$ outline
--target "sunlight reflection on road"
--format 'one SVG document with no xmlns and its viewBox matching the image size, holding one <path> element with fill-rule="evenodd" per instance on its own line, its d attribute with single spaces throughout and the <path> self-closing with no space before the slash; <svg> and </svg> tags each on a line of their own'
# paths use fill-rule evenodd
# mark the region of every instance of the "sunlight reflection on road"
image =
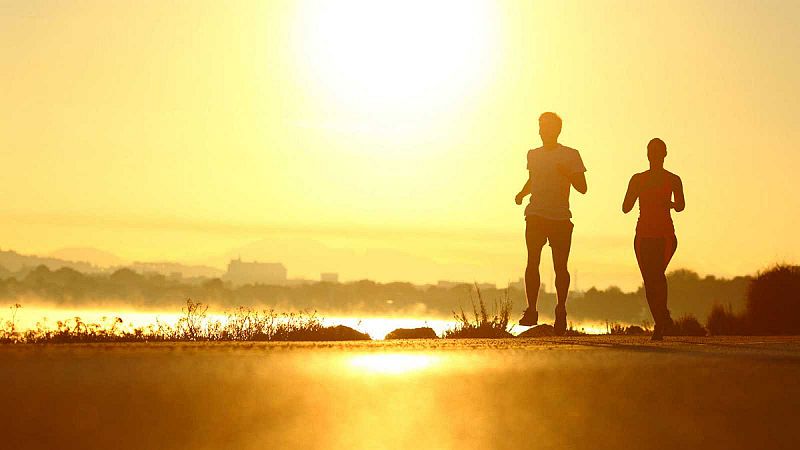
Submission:
<svg viewBox="0 0 800 450">
<path fill-rule="evenodd" d="M 441 362 L 441 357 L 427 354 L 395 353 L 396 354 L 364 354 L 351 357 L 347 362 L 353 370 L 361 372 L 396 375 L 425 370 Z"/>
<path fill-rule="evenodd" d="M 778 443 L 769 448 L 790 448 L 791 434 L 777 435 L 774 430 L 792 429 L 799 396 L 796 340 L 778 360 L 769 359 L 763 348 L 745 350 L 721 340 L 715 351 L 689 343 L 673 342 L 651 346 L 645 337 L 582 338 L 583 345 L 524 339 L 490 340 L 441 340 L 317 343 L 169 343 L 93 345 L 0 345 L 0 399 L 16 408 L 0 408 L 0 423 L 5 424 L 2 449 L 71 448 L 69 444 L 90 438 L 94 448 L 135 449 L 260 450 L 265 448 L 344 449 L 596 449 L 599 442 L 622 442 L 618 448 L 764 448 L 765 436 Z M 699 433 L 673 433 L 701 426 Z M 614 348 L 591 344 L 617 344 Z M 658 411 L 656 422 L 649 412 Z"/>
</svg>

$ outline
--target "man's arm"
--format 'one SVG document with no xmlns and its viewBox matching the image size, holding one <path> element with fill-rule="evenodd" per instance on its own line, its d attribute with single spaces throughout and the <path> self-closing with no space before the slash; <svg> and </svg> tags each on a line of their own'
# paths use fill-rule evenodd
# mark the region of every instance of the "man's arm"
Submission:
<svg viewBox="0 0 800 450">
<path fill-rule="evenodd" d="M 582 194 L 586 194 L 587 190 L 587 184 L 585 176 L 586 168 L 579 153 L 575 150 L 571 150 L 573 153 L 569 156 L 572 156 L 563 164 L 559 164 L 557 167 L 557 171 L 563 176 L 567 178 L 571 186 L 573 187 Z"/>
<path fill-rule="evenodd" d="M 586 194 L 587 190 L 587 184 L 584 172 L 578 172 L 572 174 L 568 177 L 572 186 L 579 192 L 582 194 Z"/>
<path fill-rule="evenodd" d="M 582 194 L 585 194 L 587 191 L 587 183 L 585 178 L 585 174 L 583 170 L 569 172 L 571 170 L 564 166 L 557 166 L 557 169 L 561 175 L 567 178 L 570 183 L 576 190 Z"/>
<path fill-rule="evenodd" d="M 530 192 L 531 178 L 529 173 L 529 176 L 527 180 L 520 191 L 515 197 L 515 201 L 517 205 L 521 205 L 523 201 L 525 196 L 526 196 L 531 193 Z"/>
<path fill-rule="evenodd" d="M 673 189 L 674 196 L 674 200 L 672 203 L 672 208 L 677 212 L 682 212 L 685 208 L 685 201 L 683 188 L 681 179 L 676 174 Z"/>
<path fill-rule="evenodd" d="M 632 210 L 635 203 L 639 195 L 638 180 L 635 174 L 630 180 L 628 187 L 622 206 L 622 211 L 626 214 Z"/>
</svg>

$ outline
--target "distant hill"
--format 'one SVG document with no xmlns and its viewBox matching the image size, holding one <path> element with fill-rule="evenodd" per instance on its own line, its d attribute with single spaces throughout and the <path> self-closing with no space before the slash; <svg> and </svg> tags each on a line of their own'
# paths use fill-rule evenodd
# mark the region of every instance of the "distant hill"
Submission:
<svg viewBox="0 0 800 450">
<path fill-rule="evenodd" d="M 11 250 L 0 250 L 0 266 L 12 272 L 16 272 L 26 268 L 33 268 L 43 265 L 52 270 L 56 270 L 65 267 L 85 273 L 96 273 L 104 271 L 101 268 L 87 262 L 79 261 L 74 261 L 50 257 L 43 257 L 31 255 L 23 255 Z"/>
<path fill-rule="evenodd" d="M 116 255 L 106 251 L 89 247 L 71 247 L 57 250 L 51 253 L 49 257 L 71 261 L 82 261 L 102 267 L 122 266 L 126 264 L 126 261 Z"/>
<path fill-rule="evenodd" d="M 120 258 L 108 252 L 91 248 L 68 248 L 55 251 L 48 257 L 20 254 L 12 250 L 0 250 L 0 277 L 6 277 L 14 273 L 18 273 L 24 276 L 28 271 L 40 266 L 44 266 L 53 271 L 63 268 L 68 268 L 86 274 L 110 273 L 120 269 L 127 268 L 142 274 L 153 273 L 169 276 L 179 273 L 185 278 L 214 278 L 221 277 L 225 271 L 213 267 L 201 265 L 189 265 L 172 262 L 135 262 L 127 264 Z"/>
</svg>

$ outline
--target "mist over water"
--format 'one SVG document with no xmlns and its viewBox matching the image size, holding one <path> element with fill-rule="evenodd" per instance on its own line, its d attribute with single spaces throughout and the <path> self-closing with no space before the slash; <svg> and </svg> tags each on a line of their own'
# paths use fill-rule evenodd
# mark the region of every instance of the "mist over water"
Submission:
<svg viewBox="0 0 800 450">
<path fill-rule="evenodd" d="M 58 321 L 70 320 L 79 317 L 84 323 L 109 324 L 116 318 L 123 319 L 122 328 L 136 328 L 154 325 L 158 322 L 174 327 L 185 314 L 177 307 L 171 310 L 145 310 L 119 304 L 115 305 L 105 304 L 88 307 L 68 307 L 40 302 L 20 301 L 21 307 L 14 312 L 10 305 L 0 310 L 0 322 L 11 321 L 13 315 L 17 329 L 25 330 L 40 327 L 54 328 Z M 324 326 L 343 325 L 369 335 L 372 339 L 381 340 L 390 332 L 399 328 L 409 328 L 430 327 L 440 336 L 447 330 L 453 328 L 456 323 L 453 316 L 412 314 L 377 315 L 373 313 L 346 312 L 338 311 L 327 314 L 319 311 L 315 313 Z M 606 324 L 598 322 L 575 322 L 572 327 L 590 334 L 606 333 Z M 231 310 L 216 308 L 212 305 L 206 313 L 206 318 L 210 321 L 218 321 L 224 324 L 228 319 L 226 312 Z M 512 333 L 517 334 L 528 328 L 517 325 L 512 327 Z M 543 314 L 541 323 L 550 323 L 552 319 Z M 515 323 L 517 318 L 512 316 L 511 323 Z"/>
<path fill-rule="evenodd" d="M 45 327 L 54 328 L 58 322 L 73 319 L 79 317 L 84 323 L 109 324 L 116 318 L 122 319 L 124 327 L 132 328 L 145 327 L 159 322 L 174 327 L 181 318 L 185 316 L 179 307 L 171 310 L 142 310 L 123 305 L 114 306 L 102 305 L 90 307 L 66 307 L 59 305 L 25 302 L 15 313 L 11 306 L 0 310 L 0 321 L 11 321 L 13 314 L 16 327 L 23 330 Z M 383 316 L 367 313 L 360 314 L 356 312 L 349 314 L 338 312 L 327 314 L 316 311 L 316 315 L 324 326 L 344 325 L 361 332 L 369 334 L 372 339 L 382 339 L 390 332 L 398 328 L 407 328 L 430 327 L 439 335 L 454 325 L 453 317 L 401 315 Z M 206 314 L 207 321 L 218 321 L 224 324 L 228 319 L 227 310 L 210 307 Z M 275 311 L 281 315 L 284 311 Z M 285 311 L 289 313 L 298 311 Z"/>
</svg>

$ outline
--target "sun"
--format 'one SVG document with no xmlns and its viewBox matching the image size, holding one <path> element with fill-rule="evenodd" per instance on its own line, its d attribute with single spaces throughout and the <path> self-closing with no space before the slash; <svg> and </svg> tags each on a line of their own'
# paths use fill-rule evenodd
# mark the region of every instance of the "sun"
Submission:
<svg viewBox="0 0 800 450">
<path fill-rule="evenodd" d="M 327 2 L 309 1 L 299 4 L 295 29 L 298 36 L 297 56 L 302 62 L 303 76 L 320 95 L 353 112 L 416 112 L 440 108 L 463 96 L 469 96 L 487 76 L 495 44 L 494 3 L 487 1 L 418 1 L 340 0 Z"/>
</svg>

